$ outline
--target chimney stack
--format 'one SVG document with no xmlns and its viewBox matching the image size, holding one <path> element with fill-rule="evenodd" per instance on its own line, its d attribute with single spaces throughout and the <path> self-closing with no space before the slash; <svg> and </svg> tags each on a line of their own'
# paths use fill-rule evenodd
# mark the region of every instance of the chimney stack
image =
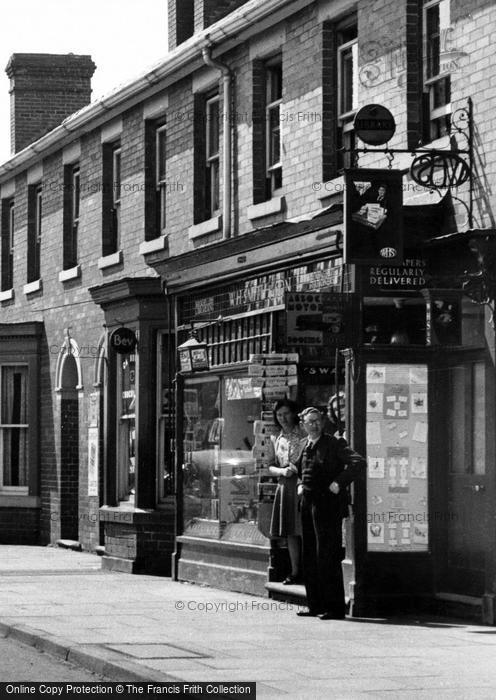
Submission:
<svg viewBox="0 0 496 700">
<path fill-rule="evenodd" d="M 63 54 L 36 54 L 16 53 L 11 56 L 5 71 L 10 79 L 11 111 L 11 152 L 15 154 L 56 127 L 67 117 L 89 103 L 91 98 L 91 79 L 96 66 L 89 55 Z"/>
<path fill-rule="evenodd" d="M 169 50 L 172 50 L 192 36 L 213 24 L 244 4 L 248 0 L 168 0 L 168 40 Z"/>
</svg>

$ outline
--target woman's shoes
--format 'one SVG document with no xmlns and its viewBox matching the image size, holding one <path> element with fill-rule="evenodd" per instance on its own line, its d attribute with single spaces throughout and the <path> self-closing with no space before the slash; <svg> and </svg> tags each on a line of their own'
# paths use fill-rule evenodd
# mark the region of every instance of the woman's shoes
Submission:
<svg viewBox="0 0 496 700">
<path fill-rule="evenodd" d="M 293 575 L 291 574 L 286 577 L 282 583 L 284 584 L 282 585 L 293 585 L 301 583 L 301 577 L 298 575 Z"/>
</svg>

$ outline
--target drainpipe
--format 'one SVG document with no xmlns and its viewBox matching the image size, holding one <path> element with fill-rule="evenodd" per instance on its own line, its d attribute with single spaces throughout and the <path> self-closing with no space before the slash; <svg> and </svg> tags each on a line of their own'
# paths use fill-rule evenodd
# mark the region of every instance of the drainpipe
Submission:
<svg viewBox="0 0 496 700">
<path fill-rule="evenodd" d="M 207 46 L 202 49 L 202 56 L 206 65 L 221 71 L 223 78 L 223 100 L 224 112 L 223 145 L 223 196 L 222 219 L 223 240 L 231 237 L 231 200 L 232 196 L 231 181 L 231 154 L 232 146 L 231 131 L 232 127 L 231 118 L 231 72 L 228 66 L 220 62 L 213 59 L 211 55 L 211 47 Z"/>
</svg>

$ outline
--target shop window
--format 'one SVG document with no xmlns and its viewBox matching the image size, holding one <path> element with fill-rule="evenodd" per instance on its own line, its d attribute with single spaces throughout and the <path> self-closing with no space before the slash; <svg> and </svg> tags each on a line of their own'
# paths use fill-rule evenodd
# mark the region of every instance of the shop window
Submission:
<svg viewBox="0 0 496 700">
<path fill-rule="evenodd" d="M 426 308 L 424 300 L 419 297 L 402 298 L 397 297 L 364 298 L 363 317 L 363 341 L 367 344 L 416 345 L 426 345 Z"/>
<path fill-rule="evenodd" d="M 106 256 L 117 252 L 120 244 L 121 212 L 121 150 L 120 141 L 103 145 L 103 189 L 102 198 L 103 202 L 102 217 L 102 255 Z"/>
<path fill-rule="evenodd" d="M 2 199 L 1 242 L 1 291 L 5 291 L 13 288 L 13 271 L 14 249 L 14 199 Z"/>
<path fill-rule="evenodd" d="M 450 35 L 450 0 L 424 0 L 423 15 L 424 72 L 424 92 L 428 101 L 429 122 L 425 140 L 432 141 L 450 133 L 451 103 L 451 87 L 450 66 L 443 58 L 447 53 L 447 45 Z"/>
<path fill-rule="evenodd" d="M 63 270 L 74 268 L 78 263 L 78 239 L 80 208 L 80 173 L 79 164 L 65 166 L 64 171 L 64 221 L 63 244 Z"/>
<path fill-rule="evenodd" d="M 27 416 L 28 402 L 28 367 L 24 365 L 3 365 L 0 369 L 0 390 L 1 400 L 0 413 L 0 451 L 1 477 L 0 490 L 5 492 L 28 493 L 28 420 Z"/>
<path fill-rule="evenodd" d="M 41 276 L 40 271 L 40 256 L 42 228 L 42 184 L 28 185 L 28 240 L 27 263 L 27 283 L 39 280 Z"/>
<path fill-rule="evenodd" d="M 169 335 L 163 332 L 159 332 L 157 342 L 157 449 L 159 493 L 159 499 L 164 498 L 174 493 L 174 460 L 173 443 L 175 426 L 174 397 L 172 380 L 174 368 L 172 366 L 172 343 Z"/>
<path fill-rule="evenodd" d="M 233 364 L 248 361 L 251 354 L 269 352 L 271 348 L 272 326 L 272 314 L 258 314 L 220 323 L 208 324 L 202 327 L 197 327 L 198 339 L 208 344 L 209 362 L 211 367 Z"/>
<path fill-rule="evenodd" d="M 338 127 L 337 134 L 337 148 L 348 151 L 356 146 L 353 122 L 358 106 L 358 39 L 356 19 L 349 19 L 337 26 L 337 73 L 338 77 L 337 106 Z M 350 153 L 337 151 L 340 155 L 338 162 L 338 169 L 351 167 Z"/>
<path fill-rule="evenodd" d="M 256 464 L 252 454 L 253 438 L 253 421 L 259 416 L 261 408 L 261 389 L 252 388 L 249 378 L 244 375 L 225 375 L 198 379 L 192 378 L 185 381 L 183 410 L 184 440 L 183 493 L 184 501 L 184 520 L 186 528 L 199 519 L 219 521 L 226 524 L 235 523 L 255 523 L 257 514 L 257 481 Z"/>
<path fill-rule="evenodd" d="M 129 501 L 134 503 L 135 489 L 135 432 L 136 428 L 135 417 L 136 391 L 136 356 L 132 354 L 118 355 L 118 395 L 119 399 L 118 432 L 118 495 L 119 501 Z"/>
</svg>

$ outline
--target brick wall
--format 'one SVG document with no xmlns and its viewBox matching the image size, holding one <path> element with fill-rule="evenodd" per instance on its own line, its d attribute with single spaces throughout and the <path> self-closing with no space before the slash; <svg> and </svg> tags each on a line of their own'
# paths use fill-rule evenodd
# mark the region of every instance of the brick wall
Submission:
<svg viewBox="0 0 496 700">
<path fill-rule="evenodd" d="M 39 509 L 1 507 L 0 510 L 0 544 L 12 544 L 35 545 L 39 544 Z"/>
</svg>

